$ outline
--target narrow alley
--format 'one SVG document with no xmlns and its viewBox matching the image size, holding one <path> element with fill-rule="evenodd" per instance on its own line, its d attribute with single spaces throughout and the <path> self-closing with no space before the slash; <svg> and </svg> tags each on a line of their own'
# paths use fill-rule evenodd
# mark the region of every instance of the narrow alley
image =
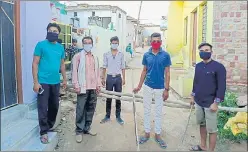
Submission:
<svg viewBox="0 0 248 152">
<path fill-rule="evenodd" d="M 98 98 L 97 106 L 92 126 L 92 129 L 99 134 L 96 136 L 92 136 L 84 135 L 82 143 L 76 143 L 75 138 L 75 105 L 76 95 L 71 93 L 67 93 L 67 97 L 63 98 L 61 103 L 62 109 L 62 117 L 61 124 L 57 127 L 60 129 L 58 146 L 56 147 L 56 151 L 88 151 L 86 150 L 95 151 L 136 151 L 136 143 L 135 139 L 133 111 L 131 102 L 122 102 L 122 116 L 126 123 L 122 126 L 117 123 L 114 116 L 115 108 L 115 102 L 112 102 L 112 113 L 111 122 L 103 124 L 100 124 L 101 119 L 105 116 L 105 98 Z M 183 133 L 184 133 L 187 120 L 189 114 L 189 110 L 183 109 L 164 107 L 163 110 L 164 115 L 162 124 L 163 128 L 162 136 L 168 145 L 167 151 L 183 150 L 187 151 L 191 145 L 197 144 L 200 138 L 198 133 L 199 131 L 195 121 L 195 115 L 193 114 L 191 118 L 184 143 L 179 147 Z M 135 58 L 127 65 L 130 67 L 135 67 L 134 74 L 135 87 L 139 80 L 141 70 L 142 66 L 141 62 L 143 54 L 147 49 L 139 49 Z M 144 134 L 143 129 L 143 103 L 136 103 L 138 120 L 138 131 L 139 135 Z M 145 144 L 140 146 L 140 151 L 160 151 L 162 150 L 152 138 Z M 232 144 L 231 148 L 229 143 L 219 143 L 216 149 L 223 151 L 232 151 L 233 148 L 241 150 L 241 151 L 246 149 L 246 144 L 241 145 L 243 146 Z M 130 93 L 132 89 L 131 69 L 127 70 L 126 81 L 127 83 L 124 88 L 124 93 Z M 171 92 L 169 99 L 170 100 L 176 99 L 178 97 Z M 154 104 L 152 109 L 154 112 Z M 140 94 L 142 94 L 141 90 Z"/>
</svg>

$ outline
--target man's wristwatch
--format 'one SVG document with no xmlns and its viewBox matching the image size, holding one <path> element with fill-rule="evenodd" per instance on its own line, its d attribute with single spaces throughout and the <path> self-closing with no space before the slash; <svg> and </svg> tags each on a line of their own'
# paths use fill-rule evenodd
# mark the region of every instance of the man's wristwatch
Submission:
<svg viewBox="0 0 248 152">
<path fill-rule="evenodd" d="M 218 98 L 215 98 L 214 102 L 218 104 L 222 101 Z"/>
<path fill-rule="evenodd" d="M 165 88 L 166 91 L 169 91 L 169 88 Z"/>
</svg>

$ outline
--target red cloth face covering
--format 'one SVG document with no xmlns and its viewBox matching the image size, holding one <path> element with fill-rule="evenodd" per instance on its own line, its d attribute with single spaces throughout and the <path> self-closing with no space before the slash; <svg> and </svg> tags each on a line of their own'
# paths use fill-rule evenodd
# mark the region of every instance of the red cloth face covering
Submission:
<svg viewBox="0 0 248 152">
<path fill-rule="evenodd" d="M 151 45 L 153 49 L 159 49 L 161 45 L 161 42 L 152 42 Z"/>
</svg>

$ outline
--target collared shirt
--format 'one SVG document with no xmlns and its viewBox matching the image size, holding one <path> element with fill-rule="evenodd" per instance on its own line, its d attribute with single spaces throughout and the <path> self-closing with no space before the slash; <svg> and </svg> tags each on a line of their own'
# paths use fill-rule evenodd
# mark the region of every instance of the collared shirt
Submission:
<svg viewBox="0 0 248 152">
<path fill-rule="evenodd" d="M 224 99 L 226 88 L 226 70 L 224 66 L 220 63 L 216 61 L 212 60 L 211 61 L 207 63 L 201 62 L 197 64 L 196 65 L 195 69 L 195 73 L 192 92 L 195 99 L 195 102 L 200 106 L 208 108 L 213 103 L 215 99 L 220 99 L 220 101 L 223 101 Z"/>
<path fill-rule="evenodd" d="M 122 73 L 122 69 L 125 69 L 125 65 L 124 54 L 121 52 L 119 50 L 115 56 L 113 56 L 111 51 L 110 51 L 106 53 L 104 53 L 103 60 L 103 68 L 106 68 L 107 70 L 107 74 L 114 75 L 120 74 Z"/>
<path fill-rule="evenodd" d="M 150 47 L 149 51 L 144 54 L 142 64 L 147 67 L 147 72 L 145 80 L 145 85 L 146 85 L 154 89 L 162 89 L 166 86 L 164 86 L 165 78 L 165 68 L 171 65 L 171 62 L 170 55 L 161 48 L 160 49 L 160 50 L 156 55 L 152 53 L 152 49 Z"/>
<path fill-rule="evenodd" d="M 52 43 L 47 40 L 45 40 L 37 43 L 36 48 L 35 46 L 34 56 L 38 56 L 40 57 L 40 61 L 38 67 L 38 81 L 39 83 L 48 84 L 59 84 L 60 82 L 60 75 L 59 73 L 61 65 L 61 60 L 65 58 L 65 55 L 64 48 L 61 44 L 57 43 Z"/>
<path fill-rule="evenodd" d="M 98 70 L 98 73 L 100 73 L 100 69 L 95 69 L 95 63 L 93 55 L 90 53 L 86 53 L 85 58 L 86 65 L 85 68 L 86 76 L 86 88 L 87 90 L 92 89 L 96 89 L 97 86 L 101 86 L 101 82 L 100 75 L 96 79 L 95 70 Z M 80 53 L 78 53 L 74 56 L 73 61 L 73 65 L 77 66 L 76 67 L 76 69 L 78 69 L 80 61 Z M 73 70 L 72 76 L 74 76 L 73 80 L 77 81 L 77 70 Z M 76 84 L 78 83 L 74 82 L 75 85 L 78 85 Z M 79 86 L 73 86 L 76 88 Z"/>
</svg>

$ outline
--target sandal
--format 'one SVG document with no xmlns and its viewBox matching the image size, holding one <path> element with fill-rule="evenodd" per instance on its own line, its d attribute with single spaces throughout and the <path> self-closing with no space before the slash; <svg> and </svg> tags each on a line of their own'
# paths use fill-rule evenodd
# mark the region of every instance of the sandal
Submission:
<svg viewBox="0 0 248 152">
<path fill-rule="evenodd" d="M 48 135 L 46 134 L 42 135 L 41 135 L 40 139 L 41 143 L 46 144 L 50 143 L 48 141 Z"/>
<path fill-rule="evenodd" d="M 160 147 L 164 149 L 167 148 L 167 144 L 161 139 L 155 139 L 155 140 L 159 145 Z"/>
<path fill-rule="evenodd" d="M 191 151 L 206 151 L 204 150 L 199 146 L 201 145 L 195 145 L 197 146 L 192 146 L 190 150 Z"/>
<path fill-rule="evenodd" d="M 143 136 L 139 138 L 139 144 L 143 144 L 147 142 L 150 138 L 148 138 Z"/>
</svg>

